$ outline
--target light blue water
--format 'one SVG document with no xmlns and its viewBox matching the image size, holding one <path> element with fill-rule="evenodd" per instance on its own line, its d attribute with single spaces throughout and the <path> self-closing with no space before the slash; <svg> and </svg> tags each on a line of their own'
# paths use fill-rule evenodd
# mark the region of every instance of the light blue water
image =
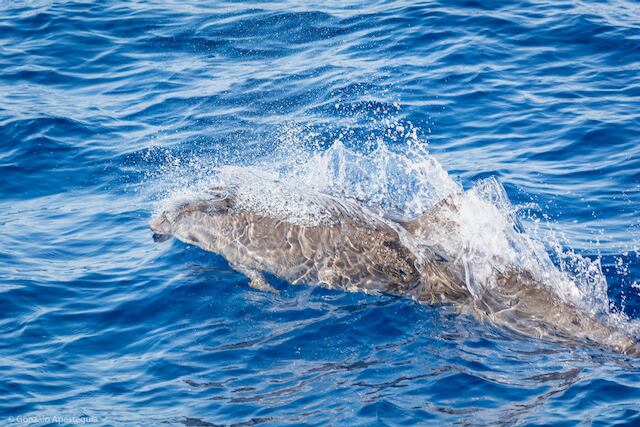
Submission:
<svg viewBox="0 0 640 427">
<path fill-rule="evenodd" d="M 433 202 L 451 180 L 469 189 L 481 178 L 498 177 L 531 238 L 542 241 L 560 266 L 554 243 L 601 263 L 613 311 L 625 313 L 629 331 L 640 314 L 640 142 L 640 5 L 632 1 L 479 2 L 469 1 L 302 3 L 4 1 L 0 1 L 0 400 L 1 425 L 267 425 L 397 425 L 402 424 L 555 425 L 640 423 L 640 361 L 597 346 L 569 346 L 521 336 L 442 307 L 420 305 L 406 299 L 288 285 L 273 276 L 268 278 L 281 295 L 257 291 L 221 257 L 175 241 L 155 244 L 147 221 L 165 198 L 184 193 L 223 164 L 275 171 L 293 169 L 304 182 L 329 174 L 337 161 L 348 173 L 329 182 L 386 208 L 418 209 L 429 204 L 408 205 L 416 193 Z M 480 247 L 491 247 L 493 241 L 486 226 L 474 239 Z M 428 143 L 428 154 L 415 155 L 414 146 Z M 402 150 L 402 161 L 388 153 Z"/>
</svg>

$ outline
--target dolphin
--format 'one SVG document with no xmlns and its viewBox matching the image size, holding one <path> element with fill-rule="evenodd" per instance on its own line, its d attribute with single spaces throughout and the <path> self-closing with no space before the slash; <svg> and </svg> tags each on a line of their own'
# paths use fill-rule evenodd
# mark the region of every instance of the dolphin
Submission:
<svg viewBox="0 0 640 427">
<path fill-rule="evenodd" d="M 425 244 L 433 233 L 455 232 L 456 224 L 448 218 L 457 208 L 461 196 L 455 194 L 443 200 L 422 216 L 409 221 L 393 220 L 357 201 L 319 193 L 307 198 L 307 202 L 315 205 L 323 214 L 319 220 L 307 221 L 266 212 L 244 202 L 237 185 L 211 188 L 203 197 L 178 203 L 154 216 L 149 224 L 155 240 L 160 241 L 172 236 L 186 243 L 223 256 L 232 268 L 246 275 L 252 287 L 277 293 L 264 278 L 263 272 L 268 272 L 292 284 L 315 284 L 334 289 L 411 297 L 420 303 L 453 305 L 460 310 L 523 334 L 560 342 L 590 342 L 604 345 L 624 354 L 640 354 L 640 348 L 635 340 L 612 327 L 603 320 L 554 294 L 530 272 L 521 268 L 496 268 L 493 275 L 495 284 L 478 292 L 470 289 L 464 266 L 452 259 L 441 246 Z"/>
</svg>

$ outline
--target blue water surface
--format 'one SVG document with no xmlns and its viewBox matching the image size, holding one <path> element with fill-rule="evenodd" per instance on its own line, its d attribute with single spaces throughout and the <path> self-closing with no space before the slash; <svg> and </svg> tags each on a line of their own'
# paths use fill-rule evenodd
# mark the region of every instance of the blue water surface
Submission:
<svg viewBox="0 0 640 427">
<path fill-rule="evenodd" d="M 563 236 L 563 245 L 603 263 L 613 309 L 626 313 L 630 322 L 640 317 L 640 138 L 640 3 L 626 0 L 352 2 L 93 1 L 0 0 L 0 383 L 0 425 L 368 425 L 458 424 L 477 425 L 633 425 L 640 422 L 640 360 L 596 346 L 561 345 L 513 334 L 445 307 L 422 306 L 408 299 L 334 291 L 311 286 L 292 286 L 269 276 L 279 295 L 257 291 L 221 257 L 176 241 L 154 244 L 147 221 L 176 174 L 166 174 L 168 158 L 221 158 L 235 162 L 264 157 L 283 126 L 295 123 L 329 145 L 346 120 L 358 118 L 349 144 L 356 148 L 380 113 L 413 124 L 433 155 L 466 189 L 483 177 L 499 177 L 514 204 L 527 205 Z"/>
</svg>

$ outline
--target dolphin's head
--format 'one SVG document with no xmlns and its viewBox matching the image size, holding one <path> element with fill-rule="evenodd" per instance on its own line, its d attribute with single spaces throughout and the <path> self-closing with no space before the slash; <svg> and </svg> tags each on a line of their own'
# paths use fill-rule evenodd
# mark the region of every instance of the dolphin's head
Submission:
<svg viewBox="0 0 640 427">
<path fill-rule="evenodd" d="M 154 232 L 153 239 L 157 242 L 161 242 L 169 239 L 173 234 L 173 226 L 172 222 L 169 218 L 169 211 L 164 211 L 158 215 L 154 216 L 151 220 L 150 225 L 151 230 Z"/>
<path fill-rule="evenodd" d="M 181 235 L 186 234 L 193 235 L 189 231 L 193 225 L 193 221 L 202 221 L 203 215 L 210 218 L 227 213 L 230 201 L 229 197 L 225 194 L 221 196 L 219 192 L 209 191 L 215 197 L 208 197 L 201 199 L 185 201 L 178 203 L 162 211 L 151 219 L 150 223 L 150 227 L 154 234 L 153 238 L 157 242 L 161 242 L 166 240 L 175 235 L 184 241 Z"/>
</svg>

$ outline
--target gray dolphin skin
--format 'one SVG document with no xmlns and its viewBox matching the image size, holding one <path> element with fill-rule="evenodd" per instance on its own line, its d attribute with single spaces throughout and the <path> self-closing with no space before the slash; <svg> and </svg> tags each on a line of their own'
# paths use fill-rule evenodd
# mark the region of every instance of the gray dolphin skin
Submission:
<svg viewBox="0 0 640 427">
<path fill-rule="evenodd" d="M 184 242 L 221 255 L 235 269 L 248 276 L 252 287 L 275 292 L 261 273 L 268 272 L 292 284 L 315 284 L 334 289 L 406 296 L 427 304 L 451 304 L 460 310 L 523 334 L 560 342 L 600 344 L 626 354 L 640 354 L 640 348 L 634 339 L 614 329 L 598 318 L 559 298 L 524 270 L 513 268 L 494 271 L 496 285 L 478 295 L 472 294 L 466 284 L 464 267 L 451 260 L 437 247 L 418 247 L 421 241 L 435 231 L 442 233 L 455 226 L 446 219 L 456 208 L 456 195 L 441 202 L 424 215 L 412 221 L 400 222 L 386 219 L 357 201 L 340 199 L 320 194 L 316 200 L 324 212 L 322 221 L 307 223 L 276 217 L 238 203 L 237 188 L 230 186 L 211 189 L 206 197 L 178 204 L 154 217 L 150 224 L 157 242 L 173 236 Z"/>
</svg>

